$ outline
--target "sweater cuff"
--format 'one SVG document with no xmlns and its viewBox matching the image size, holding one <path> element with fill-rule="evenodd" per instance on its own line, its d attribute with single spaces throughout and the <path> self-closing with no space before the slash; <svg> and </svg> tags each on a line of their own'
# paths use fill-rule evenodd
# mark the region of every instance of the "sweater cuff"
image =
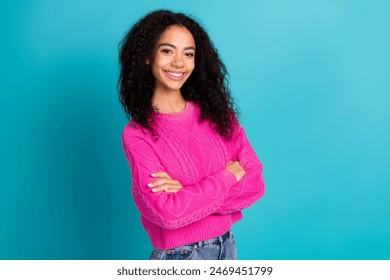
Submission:
<svg viewBox="0 0 390 280">
<path fill-rule="evenodd" d="M 219 180 L 220 179 L 223 185 L 229 188 L 236 184 L 237 182 L 236 176 L 232 173 L 224 169 L 220 171 L 216 174 L 216 176 Z"/>
</svg>

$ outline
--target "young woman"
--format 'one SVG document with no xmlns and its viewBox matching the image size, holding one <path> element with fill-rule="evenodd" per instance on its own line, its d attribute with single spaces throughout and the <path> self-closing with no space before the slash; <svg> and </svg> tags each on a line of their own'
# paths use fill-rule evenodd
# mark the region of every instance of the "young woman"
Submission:
<svg viewBox="0 0 390 280">
<path fill-rule="evenodd" d="M 226 84 L 226 69 L 204 29 L 194 20 L 184 14 L 161 10 L 150 13 L 133 26 L 121 43 L 120 56 L 121 69 L 118 83 L 120 94 L 120 100 L 128 116 L 131 120 L 125 128 L 122 135 L 123 147 L 131 168 L 132 178 L 132 192 L 135 203 L 141 214 L 141 221 L 155 249 L 152 253 L 150 259 L 178 260 L 183 259 L 237 259 L 237 254 L 231 228 L 234 223 L 242 219 L 241 210 L 250 206 L 264 194 L 264 183 L 262 175 L 262 166 L 237 120 L 231 96 Z"/>
</svg>

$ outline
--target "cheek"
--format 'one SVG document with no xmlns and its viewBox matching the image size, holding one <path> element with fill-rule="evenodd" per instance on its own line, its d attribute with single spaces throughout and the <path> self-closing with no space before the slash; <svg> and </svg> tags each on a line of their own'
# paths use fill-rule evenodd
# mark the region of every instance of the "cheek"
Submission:
<svg viewBox="0 0 390 280">
<path fill-rule="evenodd" d="M 157 61 L 155 61 L 152 67 L 152 72 L 155 77 L 158 76 L 162 75 L 161 74 L 160 72 L 162 71 L 163 65 L 161 62 L 161 60 Z"/>
<path fill-rule="evenodd" d="M 154 78 L 157 78 L 158 74 L 157 74 L 158 72 L 157 68 L 158 69 L 155 64 L 154 64 L 151 69 L 152 71 L 152 76 L 153 74 Z"/>
<path fill-rule="evenodd" d="M 170 62 L 168 57 L 158 56 L 156 56 L 153 63 L 153 67 L 152 68 L 157 71 L 160 70 L 166 66 Z"/>
<path fill-rule="evenodd" d="M 195 62 L 193 59 L 192 61 L 188 63 L 188 68 L 191 73 L 194 69 L 195 67 Z"/>
</svg>

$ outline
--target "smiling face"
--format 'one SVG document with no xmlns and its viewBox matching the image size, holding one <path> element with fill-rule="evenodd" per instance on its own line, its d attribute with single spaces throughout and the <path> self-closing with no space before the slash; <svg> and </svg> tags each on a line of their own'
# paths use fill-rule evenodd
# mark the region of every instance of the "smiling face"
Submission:
<svg viewBox="0 0 390 280">
<path fill-rule="evenodd" d="M 191 74 L 195 66 L 195 42 L 192 35 L 187 28 L 174 25 L 172 25 L 163 32 L 160 36 L 155 47 L 153 60 L 151 66 L 153 75 L 155 79 L 155 88 L 154 92 L 164 93 L 173 92 L 180 92 L 180 89 Z M 150 63 L 148 59 L 146 63 Z"/>
</svg>

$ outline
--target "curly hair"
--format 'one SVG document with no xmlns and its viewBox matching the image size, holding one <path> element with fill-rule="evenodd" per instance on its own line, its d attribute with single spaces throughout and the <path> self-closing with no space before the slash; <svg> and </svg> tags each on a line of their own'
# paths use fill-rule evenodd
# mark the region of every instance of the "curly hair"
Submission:
<svg viewBox="0 0 390 280">
<path fill-rule="evenodd" d="M 195 67 L 192 73 L 180 90 L 184 99 L 195 103 L 201 108 L 200 121 L 209 120 L 218 134 L 229 140 L 237 124 L 237 111 L 228 87 L 227 70 L 205 30 L 193 19 L 181 13 L 176 13 L 166 10 L 158 10 L 148 14 L 134 25 L 121 42 L 119 54 L 120 66 L 120 75 L 118 81 L 119 98 L 128 118 L 133 119 L 136 123 L 154 134 L 154 121 L 153 116 L 155 109 L 152 104 L 152 98 L 155 85 L 155 80 L 150 67 L 146 60 L 153 61 L 155 45 L 161 35 L 169 26 L 176 25 L 187 28 L 192 35 L 196 44 Z"/>
</svg>

